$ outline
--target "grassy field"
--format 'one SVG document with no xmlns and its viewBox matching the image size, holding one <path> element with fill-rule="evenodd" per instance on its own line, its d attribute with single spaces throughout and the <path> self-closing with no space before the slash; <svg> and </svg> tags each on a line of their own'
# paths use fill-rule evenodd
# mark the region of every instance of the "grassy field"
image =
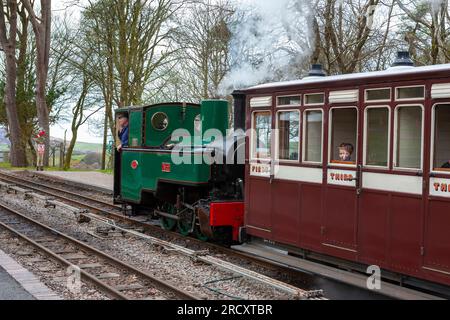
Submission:
<svg viewBox="0 0 450 320">
<path fill-rule="evenodd" d="M 72 157 L 71 162 L 71 166 L 79 164 L 88 153 L 102 153 L 102 144 L 89 143 L 83 142 L 77 142 L 74 149 L 75 154 Z M 16 169 L 23 170 L 34 170 L 34 167 L 22 168 L 12 168 L 10 164 L 6 163 L 0 163 L 0 168 Z M 60 170 L 59 167 L 59 153 L 55 158 L 55 167 L 46 168 L 46 170 L 52 171 L 56 171 Z M 0 151 L 9 151 L 9 146 L 5 144 L 0 144 Z M 111 174 L 113 170 L 89 170 L 92 171 L 97 171 L 109 174 Z M 90 171 L 88 170 L 74 169 L 70 169 L 70 171 Z M 50 164 L 53 164 L 53 159 L 54 158 L 50 157 Z"/>
<path fill-rule="evenodd" d="M 33 167 L 12 167 L 10 163 L 8 163 L 0 162 L 0 169 L 20 170 L 34 170 L 37 168 Z M 90 170 L 74 169 L 72 168 L 66 171 L 77 172 L 84 172 L 86 171 L 99 172 L 107 174 L 111 174 L 113 173 L 112 169 L 104 170 Z M 45 167 L 45 171 L 60 171 L 59 165 L 55 167 Z"/>
<path fill-rule="evenodd" d="M 76 151 L 85 153 L 90 152 L 94 152 L 101 153 L 102 151 L 102 144 L 98 144 L 82 142 L 76 142 L 74 150 Z"/>
</svg>

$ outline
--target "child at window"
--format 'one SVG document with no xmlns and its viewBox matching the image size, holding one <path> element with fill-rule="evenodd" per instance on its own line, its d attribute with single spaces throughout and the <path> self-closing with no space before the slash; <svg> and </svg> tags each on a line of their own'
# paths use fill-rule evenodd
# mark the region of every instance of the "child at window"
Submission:
<svg viewBox="0 0 450 320">
<path fill-rule="evenodd" d="M 349 162 L 351 162 L 352 161 L 351 157 L 353 153 L 354 149 L 353 145 L 349 143 L 342 143 L 339 147 L 339 155 L 340 161 Z"/>
</svg>

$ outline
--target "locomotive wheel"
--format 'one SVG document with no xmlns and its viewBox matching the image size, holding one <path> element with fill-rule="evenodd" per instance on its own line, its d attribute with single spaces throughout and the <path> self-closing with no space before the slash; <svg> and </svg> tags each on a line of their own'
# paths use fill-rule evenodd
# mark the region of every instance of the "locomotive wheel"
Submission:
<svg viewBox="0 0 450 320">
<path fill-rule="evenodd" d="M 177 225 L 178 229 L 178 232 L 184 236 L 189 236 L 192 228 L 192 223 L 188 221 L 179 220 Z"/>
<path fill-rule="evenodd" d="M 177 221 L 173 219 L 165 217 L 160 217 L 160 223 L 163 229 L 169 231 L 173 231 L 175 228 L 177 224 Z M 176 213 L 175 212 L 175 209 L 173 205 L 169 204 L 164 204 L 162 208 L 162 211 L 172 214 Z"/>
<path fill-rule="evenodd" d="M 196 237 L 198 239 L 205 242 L 209 240 L 209 237 L 203 234 L 201 230 L 200 231 L 200 226 L 198 225 L 196 225 L 194 229 L 194 234 Z"/>
<path fill-rule="evenodd" d="M 164 217 L 161 217 L 160 219 L 160 223 L 163 229 L 167 231 L 173 231 L 175 228 L 177 224 L 177 222 L 176 220 Z"/>
</svg>

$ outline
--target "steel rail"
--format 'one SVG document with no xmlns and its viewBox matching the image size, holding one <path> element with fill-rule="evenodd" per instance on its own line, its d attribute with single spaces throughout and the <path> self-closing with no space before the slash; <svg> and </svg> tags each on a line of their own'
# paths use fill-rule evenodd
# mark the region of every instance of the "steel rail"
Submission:
<svg viewBox="0 0 450 320">
<path fill-rule="evenodd" d="M 173 294 L 181 299 L 192 300 L 200 300 L 198 297 L 190 293 L 184 291 L 168 283 L 155 277 L 150 274 L 101 251 L 55 229 L 48 226 L 21 213 L 14 209 L 8 207 L 8 206 L 0 202 L 0 209 L 2 209 L 9 213 L 19 217 L 30 223 L 40 227 L 40 228 L 57 236 L 64 240 L 69 242 L 82 249 L 88 251 L 114 265 L 119 268 L 138 275 L 156 287 L 157 289 L 167 293 Z M 46 248 L 27 236 L 0 221 L 0 225 L 11 232 L 12 232 L 42 251 L 51 256 L 65 265 L 77 267 L 77 266 L 59 255 Z M 128 299 L 128 297 L 119 291 L 96 278 L 92 275 L 81 269 L 80 268 L 80 273 L 89 281 L 103 289 L 106 292 L 112 296 L 119 299 Z"/>
<path fill-rule="evenodd" d="M 101 205 L 105 205 L 118 211 L 120 208 L 112 204 L 106 202 L 80 195 L 76 193 L 53 187 L 33 181 L 31 181 L 12 175 L 0 171 L 0 179 L 12 183 L 16 183 L 23 187 L 25 187 L 35 191 L 61 200 L 82 208 L 91 210 L 92 212 L 128 223 L 135 227 L 139 227 L 149 231 L 163 232 L 164 234 L 172 236 L 177 239 L 186 239 L 186 237 L 181 235 L 177 232 L 165 230 L 160 227 L 128 217 L 120 213 L 116 213 L 97 206 L 73 199 L 44 190 L 41 188 L 46 188 L 52 190 L 73 195 L 75 197 L 79 197 Z M 248 260 L 263 267 L 279 270 L 294 276 L 298 275 L 301 272 L 287 266 L 277 264 L 265 259 L 243 252 L 212 243 L 199 240 L 195 238 L 189 238 L 189 240 L 201 245 L 235 257 Z"/>
</svg>

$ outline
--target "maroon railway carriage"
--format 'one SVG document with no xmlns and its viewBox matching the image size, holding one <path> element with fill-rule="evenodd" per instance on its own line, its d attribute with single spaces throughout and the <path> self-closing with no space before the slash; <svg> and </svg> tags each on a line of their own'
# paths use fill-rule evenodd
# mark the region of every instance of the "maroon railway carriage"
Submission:
<svg viewBox="0 0 450 320">
<path fill-rule="evenodd" d="M 252 129 L 246 149 L 246 194 L 245 223 L 246 233 L 253 238 L 263 239 L 268 243 L 286 248 L 291 252 L 360 266 L 377 265 L 384 270 L 383 274 L 402 278 L 419 279 L 450 285 L 450 147 L 450 64 L 425 67 L 413 67 L 400 58 L 395 66 L 385 71 L 323 77 L 319 69 L 302 80 L 261 85 L 235 93 L 235 104 L 246 111 L 246 129 Z"/>
</svg>

